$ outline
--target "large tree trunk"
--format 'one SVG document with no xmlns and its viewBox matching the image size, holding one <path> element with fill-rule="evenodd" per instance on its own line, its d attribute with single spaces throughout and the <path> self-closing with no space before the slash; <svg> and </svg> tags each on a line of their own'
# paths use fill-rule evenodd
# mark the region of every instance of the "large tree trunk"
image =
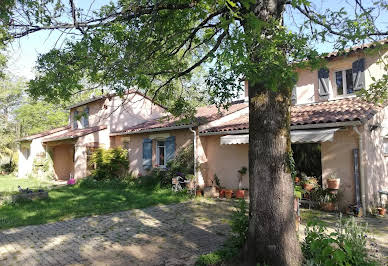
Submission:
<svg viewBox="0 0 388 266">
<path fill-rule="evenodd" d="M 295 214 L 293 208 L 293 184 L 290 174 L 288 163 L 288 154 L 290 147 L 289 125 L 291 88 L 278 88 L 275 92 L 259 83 L 249 82 L 249 133 L 250 137 L 249 152 L 249 194 L 250 198 L 248 239 L 245 248 L 245 260 L 247 265 L 255 265 L 259 263 L 265 263 L 269 265 L 299 265 L 301 261 L 301 251 L 295 228 Z M 281 20 L 283 9 L 283 1 L 275 0 L 258 0 L 254 11 L 260 19 L 267 20 L 272 17 Z M 251 60 L 262 60 L 253 54 Z"/>
</svg>

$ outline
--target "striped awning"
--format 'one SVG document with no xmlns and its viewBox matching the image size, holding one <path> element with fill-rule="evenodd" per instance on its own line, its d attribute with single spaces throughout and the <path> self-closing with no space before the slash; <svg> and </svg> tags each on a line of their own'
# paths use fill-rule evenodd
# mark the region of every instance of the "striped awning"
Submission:
<svg viewBox="0 0 388 266">
<path fill-rule="evenodd" d="M 291 130 L 291 143 L 319 143 L 329 141 L 333 141 L 335 132 L 341 128 L 331 128 L 329 129 L 320 129 L 298 130 Z M 220 145 L 243 144 L 249 144 L 249 134 L 239 135 L 225 135 L 220 138 Z"/>
</svg>

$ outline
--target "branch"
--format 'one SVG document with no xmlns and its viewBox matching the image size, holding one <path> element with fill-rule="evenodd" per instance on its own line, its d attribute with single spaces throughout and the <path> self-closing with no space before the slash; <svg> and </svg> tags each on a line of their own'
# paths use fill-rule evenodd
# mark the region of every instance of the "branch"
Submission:
<svg viewBox="0 0 388 266">
<path fill-rule="evenodd" d="M 305 10 L 300 6 L 296 5 L 295 8 L 300 11 L 303 15 L 316 24 L 321 26 L 325 28 L 331 34 L 346 38 L 348 39 L 352 37 L 351 35 L 342 33 L 342 32 L 334 30 L 330 24 L 325 23 L 314 16 L 313 17 L 310 13 L 314 14 L 315 13 L 311 10 L 307 9 L 307 8 L 308 7 L 304 6 L 306 9 Z M 388 34 L 388 32 L 373 32 L 375 33 L 370 33 L 366 35 L 368 36 L 387 36 Z"/>
<path fill-rule="evenodd" d="M 183 71 L 178 73 L 175 75 L 169 78 L 167 81 L 157 88 L 152 99 L 153 100 L 154 100 L 158 93 L 162 88 L 166 86 L 173 81 L 173 80 L 183 76 L 189 73 L 196 68 L 206 61 L 213 53 L 217 51 L 223 40 L 227 34 L 227 31 L 224 31 L 217 39 L 216 43 L 210 51 L 198 61 L 190 67 Z"/>
</svg>

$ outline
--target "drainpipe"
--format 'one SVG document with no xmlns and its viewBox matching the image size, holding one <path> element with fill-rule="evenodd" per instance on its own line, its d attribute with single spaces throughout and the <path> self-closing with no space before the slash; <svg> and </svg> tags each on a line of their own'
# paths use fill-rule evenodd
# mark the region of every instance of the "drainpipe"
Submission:
<svg viewBox="0 0 388 266">
<path fill-rule="evenodd" d="M 356 126 L 353 126 L 353 130 L 358 134 L 359 138 L 359 148 L 360 172 L 360 179 L 361 199 L 361 203 L 363 211 L 363 215 L 367 214 L 366 213 L 366 207 L 365 184 L 364 168 L 363 159 L 363 149 L 364 151 L 363 144 L 363 136 L 360 132 Z"/>
<path fill-rule="evenodd" d="M 196 138 L 197 136 L 196 131 L 192 129 L 192 127 L 189 128 L 189 129 L 193 134 L 193 144 L 194 148 L 193 146 L 194 160 L 194 172 L 193 172 L 197 180 L 196 181 L 198 184 L 198 179 L 196 171 L 197 167 L 197 155 L 196 151 L 197 149 L 196 145 L 197 147 L 197 142 Z"/>
</svg>

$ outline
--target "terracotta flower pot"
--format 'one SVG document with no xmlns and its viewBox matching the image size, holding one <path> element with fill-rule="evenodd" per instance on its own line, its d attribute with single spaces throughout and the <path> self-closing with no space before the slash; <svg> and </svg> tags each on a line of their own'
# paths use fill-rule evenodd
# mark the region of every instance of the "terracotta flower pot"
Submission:
<svg viewBox="0 0 388 266">
<path fill-rule="evenodd" d="M 243 199 L 245 194 L 245 191 L 243 190 L 236 190 L 235 194 L 236 196 L 236 198 Z"/>
<path fill-rule="evenodd" d="M 220 189 L 219 193 L 219 197 L 221 198 L 225 197 L 225 189 Z"/>
<path fill-rule="evenodd" d="M 327 182 L 328 189 L 334 189 L 338 190 L 340 186 L 340 179 L 328 179 Z"/>
<path fill-rule="evenodd" d="M 229 199 L 232 198 L 233 191 L 228 189 L 226 190 L 225 191 L 225 197 Z"/>
<path fill-rule="evenodd" d="M 303 185 L 304 189 L 304 190 L 308 191 L 308 192 L 315 188 L 315 185 L 314 184 L 306 183 Z"/>
<path fill-rule="evenodd" d="M 379 215 L 384 216 L 386 213 L 386 209 L 384 208 L 378 208 L 378 211 Z"/>
<path fill-rule="evenodd" d="M 299 177 L 295 177 L 294 181 L 295 183 L 299 183 L 300 182 L 300 178 Z"/>
<path fill-rule="evenodd" d="M 197 190 L 196 192 L 196 196 L 199 197 L 203 196 L 202 195 L 202 191 L 201 190 Z"/>
<path fill-rule="evenodd" d="M 330 211 L 335 211 L 336 208 L 334 203 L 332 202 L 328 202 L 326 203 L 322 203 L 321 208 L 323 209 L 321 210 Z"/>
</svg>

